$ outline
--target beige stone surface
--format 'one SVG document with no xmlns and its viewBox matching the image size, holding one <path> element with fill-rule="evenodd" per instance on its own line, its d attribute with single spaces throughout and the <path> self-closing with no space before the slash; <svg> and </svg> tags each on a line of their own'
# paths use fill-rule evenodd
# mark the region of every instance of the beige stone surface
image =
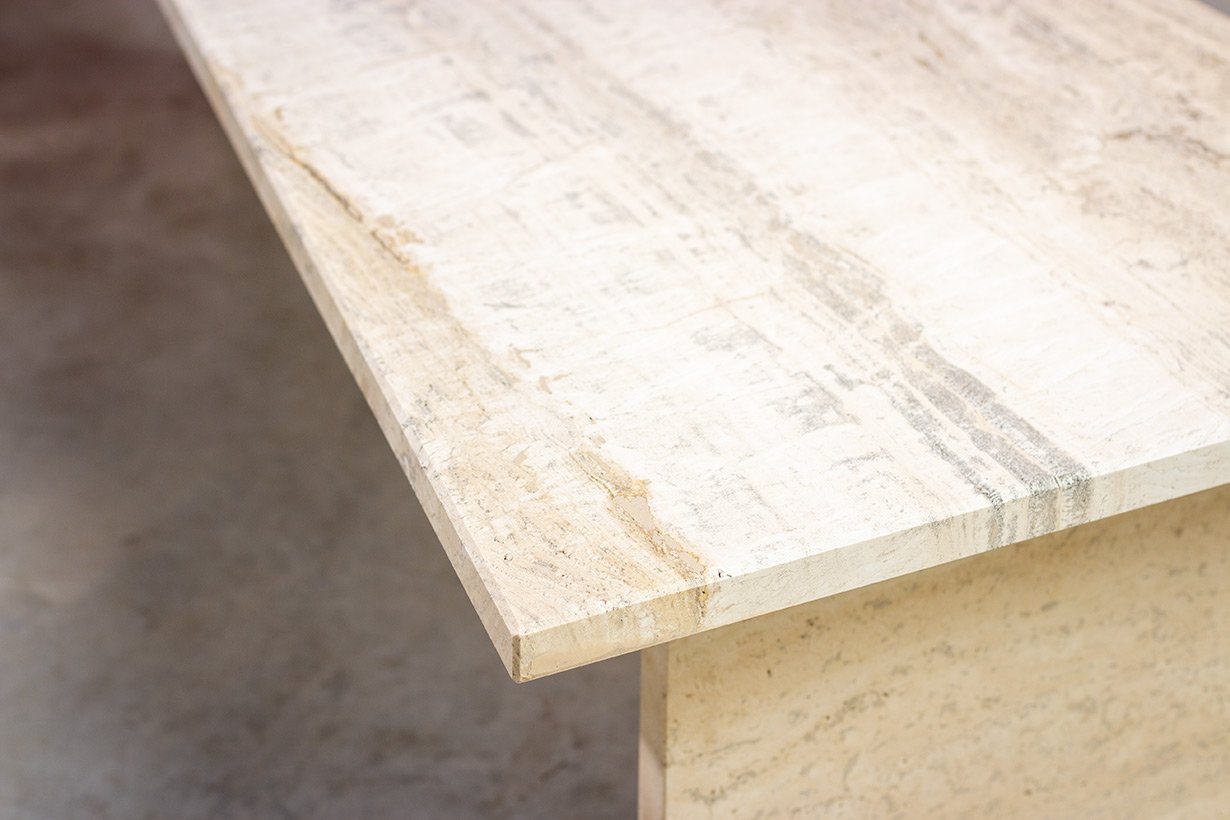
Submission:
<svg viewBox="0 0 1230 820">
<path fill-rule="evenodd" d="M 1230 488 L 1222 488 L 1041 538 L 648 650 L 643 654 L 641 818 L 776 818 L 957 817 L 1224 818 L 1230 795 Z"/>
<path fill-rule="evenodd" d="M 1230 481 L 1229 233 L 1230 193 L 1230 22 L 1191 0 L 998 3 L 588 2 L 252 0 L 165 0 L 168 13 L 511 674 L 522 680 L 733 622 Z"/>
<path fill-rule="evenodd" d="M 156 7 L 145 0 L 0 2 L 0 819 L 5 820 L 533 820 L 570 816 L 624 820 L 635 812 L 637 658 L 629 657 L 518 687 L 508 679 L 418 504 Z"/>
</svg>

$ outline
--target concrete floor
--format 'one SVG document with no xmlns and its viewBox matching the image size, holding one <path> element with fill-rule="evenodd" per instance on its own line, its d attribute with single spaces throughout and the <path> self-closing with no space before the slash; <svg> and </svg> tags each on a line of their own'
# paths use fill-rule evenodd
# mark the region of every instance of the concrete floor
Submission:
<svg viewBox="0 0 1230 820">
<path fill-rule="evenodd" d="M 145 0 L 0 2 L 0 818 L 597 818 L 634 816 L 637 659 L 628 657 L 518 687 L 508 679 L 397 465 L 152 3 Z"/>
</svg>

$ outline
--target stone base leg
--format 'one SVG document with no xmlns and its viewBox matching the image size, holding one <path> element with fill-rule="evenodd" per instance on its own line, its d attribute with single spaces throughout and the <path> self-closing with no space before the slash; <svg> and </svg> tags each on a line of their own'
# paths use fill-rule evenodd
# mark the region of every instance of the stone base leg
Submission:
<svg viewBox="0 0 1230 820">
<path fill-rule="evenodd" d="M 643 652 L 640 805 L 641 819 L 821 817 L 1217 817 L 1230 808 L 1230 489 L 1223 487 L 672 643 Z"/>
</svg>

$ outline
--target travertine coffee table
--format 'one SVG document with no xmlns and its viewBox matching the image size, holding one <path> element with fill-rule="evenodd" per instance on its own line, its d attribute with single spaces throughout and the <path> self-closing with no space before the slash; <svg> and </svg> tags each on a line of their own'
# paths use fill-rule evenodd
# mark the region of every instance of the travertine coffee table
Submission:
<svg viewBox="0 0 1230 820">
<path fill-rule="evenodd" d="M 1230 21 L 1191 0 L 980 2 L 517 2 L 441 0 L 163 0 L 177 32 L 510 673 L 521 681 L 643 649 L 641 788 L 642 817 L 987 816 L 1216 816 L 1230 802 L 1230 487 L 1230 394 Z"/>
</svg>

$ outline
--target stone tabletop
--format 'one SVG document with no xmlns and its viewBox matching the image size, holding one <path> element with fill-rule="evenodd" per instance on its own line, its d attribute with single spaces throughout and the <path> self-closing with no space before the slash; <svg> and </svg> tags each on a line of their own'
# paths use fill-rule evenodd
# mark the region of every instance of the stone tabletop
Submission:
<svg viewBox="0 0 1230 820">
<path fill-rule="evenodd" d="M 165 9 L 320 309 L 384 429 L 512 677 L 530 679 L 1230 482 L 1230 21 L 1191 0 L 1137 0 L 1111 5 L 1042 0 L 1027 3 L 787 2 L 498 2 L 494 0 L 164 0 Z"/>
</svg>

